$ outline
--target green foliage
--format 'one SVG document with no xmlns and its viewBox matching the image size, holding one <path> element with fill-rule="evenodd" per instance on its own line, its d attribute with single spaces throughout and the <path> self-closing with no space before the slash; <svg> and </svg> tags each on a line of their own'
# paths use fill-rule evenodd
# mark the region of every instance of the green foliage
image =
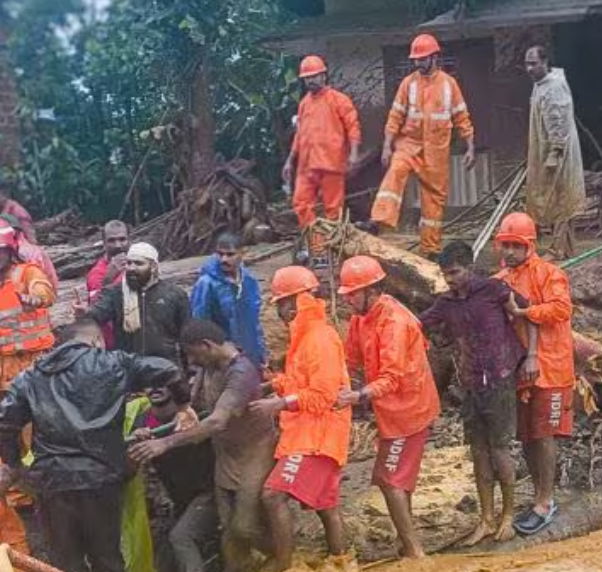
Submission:
<svg viewBox="0 0 602 572">
<path fill-rule="evenodd" d="M 101 219 L 118 214 L 125 195 L 142 161 L 145 165 L 137 184 L 141 199 L 140 212 L 146 219 L 170 205 L 170 185 L 181 186 L 178 141 L 149 138 L 148 131 L 160 124 L 181 127 L 192 110 L 191 87 L 201 67 L 207 75 L 211 89 L 208 104 L 216 122 L 216 148 L 226 157 L 240 156 L 260 159 L 264 178 L 274 179 L 281 152 L 284 125 L 294 106 L 295 80 L 285 59 L 262 51 L 256 40 L 278 23 L 280 16 L 275 3 L 268 0 L 114 0 L 102 18 L 92 18 L 80 0 L 14 0 L 7 5 L 13 18 L 10 51 L 17 75 L 21 103 L 20 112 L 23 129 L 23 164 L 17 173 L 19 193 L 38 216 L 54 213 L 75 204 L 92 218 Z"/>
</svg>

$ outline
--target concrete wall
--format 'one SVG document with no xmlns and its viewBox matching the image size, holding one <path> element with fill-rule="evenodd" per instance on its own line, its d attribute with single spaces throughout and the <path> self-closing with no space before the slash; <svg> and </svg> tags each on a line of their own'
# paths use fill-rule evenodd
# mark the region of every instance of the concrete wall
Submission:
<svg viewBox="0 0 602 572">
<path fill-rule="evenodd" d="M 11 68 L 9 64 L 5 44 L 5 37 L 0 30 L 0 167 L 13 166 L 18 162 L 19 156 L 19 126 L 18 119 L 16 115 L 17 101 L 16 87 L 14 81 Z"/>
</svg>

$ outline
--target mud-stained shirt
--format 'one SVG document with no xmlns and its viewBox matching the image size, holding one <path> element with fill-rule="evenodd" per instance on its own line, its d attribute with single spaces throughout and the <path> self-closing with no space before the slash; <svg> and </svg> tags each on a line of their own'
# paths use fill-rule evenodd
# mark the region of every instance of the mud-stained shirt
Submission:
<svg viewBox="0 0 602 572">
<path fill-rule="evenodd" d="M 420 320 L 426 329 L 444 324 L 447 333 L 454 341 L 459 351 L 459 365 L 461 381 L 465 387 L 475 390 L 496 384 L 516 372 L 526 353 L 506 313 L 504 306 L 513 291 L 508 285 L 498 279 L 475 277 L 471 280 L 467 297 L 462 298 L 451 292 L 445 293 L 438 297 L 433 306 L 420 315 Z M 516 301 L 520 307 L 528 307 L 528 302 L 515 292 Z"/>
<path fill-rule="evenodd" d="M 216 465 L 215 480 L 217 486 L 231 490 L 238 490 L 245 480 L 251 479 L 254 474 L 265 473 L 265 466 L 272 463 L 276 437 L 274 420 L 251 414 L 248 409 L 249 403 L 261 397 L 261 376 L 257 367 L 244 354 L 238 354 L 223 371 L 205 371 L 203 377 L 203 401 L 208 410 L 212 411 L 219 407 L 232 412 L 226 429 L 212 438 L 216 456 Z"/>
</svg>

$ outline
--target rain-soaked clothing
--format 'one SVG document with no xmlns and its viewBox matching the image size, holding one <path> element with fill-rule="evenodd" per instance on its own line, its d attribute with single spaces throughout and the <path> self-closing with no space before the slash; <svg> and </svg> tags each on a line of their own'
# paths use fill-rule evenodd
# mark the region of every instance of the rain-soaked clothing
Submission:
<svg viewBox="0 0 602 572">
<path fill-rule="evenodd" d="M 146 500 L 144 476 L 140 473 L 136 473 L 126 483 L 123 492 L 122 516 L 121 521 L 121 550 L 124 561 L 126 572 L 155 572 L 153 546 Z M 150 402 L 147 397 L 140 397 L 127 402 L 123 434 L 125 438 L 133 431 L 136 420 L 142 413 L 150 408 Z"/>
<path fill-rule="evenodd" d="M 464 140 L 474 136 L 474 129 L 461 91 L 455 79 L 440 69 L 429 76 L 425 76 L 416 70 L 402 81 L 391 108 L 385 129 L 386 133 L 396 137 L 391 163 L 383 180 L 372 208 L 371 220 L 393 228 L 397 227 L 404 191 L 410 174 L 414 173 L 419 180 L 421 205 L 420 236 L 421 249 L 424 254 L 440 252 L 441 246 L 442 224 L 449 188 L 449 165 L 452 128 L 456 128 Z"/>
<path fill-rule="evenodd" d="M 552 388 L 573 387 L 575 380 L 573 342 L 571 324 L 572 306 L 569 282 L 566 274 L 556 266 L 540 258 L 537 254 L 533 253 L 525 262 L 516 268 L 507 267 L 497 274 L 497 277 L 504 281 L 513 289 L 530 302 L 525 318 L 538 325 L 538 338 L 537 351 L 540 374 L 534 385 L 543 388 Z M 524 336 L 526 332 L 518 332 Z"/>
<path fill-rule="evenodd" d="M 93 348 L 78 342 L 69 342 L 60 346 L 36 362 L 34 366 L 15 378 L 0 405 L 0 456 L 10 466 L 20 465 L 18 437 L 23 426 L 30 422 L 34 425 L 32 449 L 34 461 L 29 471 L 30 480 L 35 488 L 43 488 L 44 493 L 92 489 L 123 482 L 126 472 L 126 448 L 123 438 L 126 396 L 128 392 L 139 391 L 148 386 L 163 385 L 177 379 L 179 371 L 174 364 L 161 358 L 136 356 L 119 351 L 107 351 Z"/>
<path fill-rule="evenodd" d="M 308 92 L 299 104 L 297 129 L 291 150 L 297 157 L 297 175 L 293 197 L 293 207 L 297 215 L 300 227 L 305 228 L 316 219 L 315 209 L 320 188 L 325 202 L 326 217 L 335 219 L 341 214 L 344 201 L 344 181 L 347 161 L 351 143 L 361 143 L 361 132 L 357 109 L 349 97 L 331 87 L 327 86 L 316 93 Z"/>
<path fill-rule="evenodd" d="M 334 328 L 327 323 L 325 303 L 306 292 L 297 296 L 297 315 L 289 325 L 290 337 L 284 373 L 275 377 L 273 384 L 278 394 L 283 397 L 297 396 L 297 411 L 282 411 L 280 415 L 280 437 L 275 455 L 277 459 L 291 455 L 322 455 L 333 458 L 340 467 L 346 463 L 351 429 L 351 408 L 334 409 L 340 389 L 349 388 L 349 381 L 342 342 Z"/>
<path fill-rule="evenodd" d="M 366 383 L 372 393 L 371 403 L 375 414 L 380 437 L 384 439 L 395 439 L 416 434 L 431 425 L 440 412 L 439 398 L 427 356 L 427 343 L 418 320 L 409 310 L 391 296 L 382 294 L 365 316 L 353 316 L 350 323 L 346 346 L 347 362 L 352 373 L 363 368 Z"/>
<path fill-rule="evenodd" d="M 527 213 L 540 225 L 550 225 L 553 229 L 553 242 L 550 250 L 559 258 L 566 258 L 573 255 L 573 242 L 572 231 L 569 221 L 583 210 L 585 198 L 585 187 L 581 152 L 571 92 L 562 69 L 553 68 L 545 77 L 534 84 L 531 101 L 527 180 Z M 554 152 L 560 152 L 559 159 L 554 159 Z"/>
<path fill-rule="evenodd" d="M 525 356 L 526 352 L 509 319 L 504 306 L 509 300 L 513 290 L 504 282 L 496 279 L 473 276 L 469 282 L 466 297 L 460 297 L 452 291 L 446 292 L 437 297 L 434 304 L 420 315 L 420 320 L 426 329 L 443 325 L 449 337 L 454 340 L 458 351 L 458 362 L 461 384 L 469 391 L 482 391 L 489 390 L 515 374 Z M 517 295 L 516 299 L 518 306 L 524 308 L 529 305 L 525 299 Z"/>
<path fill-rule="evenodd" d="M 223 271 L 219 258 L 214 255 L 201 267 L 199 277 L 191 293 L 190 303 L 193 317 L 210 320 L 222 328 L 230 340 L 244 351 L 246 356 L 258 367 L 266 362 L 266 351 L 263 330 L 260 319 L 262 299 L 258 281 L 243 264 L 240 268 L 240 276 L 238 281 L 231 280 Z"/>
<path fill-rule="evenodd" d="M 53 304 L 56 298 L 55 290 L 49 280 L 40 268 L 33 264 L 15 264 L 10 272 L 9 277 L 0 287 L 0 309 L 2 313 L 16 311 L 17 315 L 11 314 L 0 320 L 0 329 L 5 340 L 0 347 L 0 392 L 7 390 L 13 378 L 28 367 L 54 344 L 54 337 L 51 332 L 48 312 L 47 308 Z M 18 296 L 23 294 L 37 296 L 42 300 L 43 307 L 31 311 L 23 309 Z M 14 326 L 15 321 L 22 324 L 17 330 Z M 6 327 L 3 326 L 4 321 L 8 321 Z"/>
<path fill-rule="evenodd" d="M 394 439 L 379 439 L 378 449 L 372 476 L 372 484 L 380 487 L 384 486 L 396 488 L 411 493 L 415 490 L 425 446 L 430 434 L 430 428 L 428 427 L 408 437 L 401 437 Z"/>
<path fill-rule="evenodd" d="M 525 442 L 551 437 L 571 437 L 573 430 L 573 404 L 574 392 L 573 387 L 553 388 L 530 387 L 518 400 L 518 414 L 517 437 L 520 441 Z"/>
<path fill-rule="evenodd" d="M 296 454 L 280 458 L 265 483 L 265 488 L 286 493 L 301 503 L 303 507 L 318 511 L 332 509 L 338 506 L 341 476 L 341 468 L 335 460 L 325 455 L 306 455 Z"/>
</svg>

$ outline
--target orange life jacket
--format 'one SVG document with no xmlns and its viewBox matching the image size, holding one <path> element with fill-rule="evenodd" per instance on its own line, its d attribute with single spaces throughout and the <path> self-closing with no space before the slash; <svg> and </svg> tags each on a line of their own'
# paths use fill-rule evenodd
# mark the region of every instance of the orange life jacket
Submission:
<svg viewBox="0 0 602 572">
<path fill-rule="evenodd" d="M 11 270 L 10 274 L 0 286 L 0 356 L 14 355 L 18 352 L 35 352 L 50 348 L 54 342 L 54 337 L 52 333 L 48 310 L 44 308 L 40 308 L 26 312 L 21 303 L 20 294 L 28 294 L 28 285 L 24 279 L 25 273 L 29 267 L 34 266 L 29 264 L 16 264 Z"/>
</svg>

